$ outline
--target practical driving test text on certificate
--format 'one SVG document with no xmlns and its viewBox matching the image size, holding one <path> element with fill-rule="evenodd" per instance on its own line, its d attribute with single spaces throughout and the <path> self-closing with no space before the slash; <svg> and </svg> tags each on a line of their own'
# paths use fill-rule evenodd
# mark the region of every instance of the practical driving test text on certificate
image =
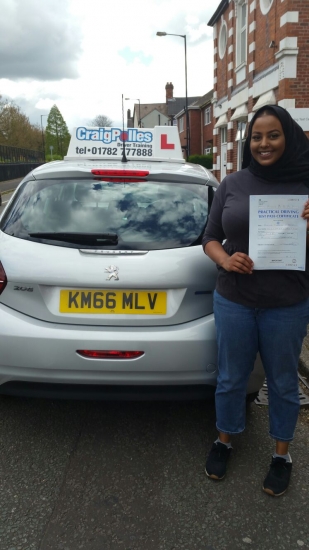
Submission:
<svg viewBox="0 0 309 550">
<path fill-rule="evenodd" d="M 251 195 L 250 200 L 249 245 L 249 256 L 254 263 L 254 269 L 261 270 L 272 270 L 276 269 L 304 271 L 306 258 L 306 233 L 307 222 L 301 216 L 305 203 L 308 199 L 308 195 Z"/>
</svg>

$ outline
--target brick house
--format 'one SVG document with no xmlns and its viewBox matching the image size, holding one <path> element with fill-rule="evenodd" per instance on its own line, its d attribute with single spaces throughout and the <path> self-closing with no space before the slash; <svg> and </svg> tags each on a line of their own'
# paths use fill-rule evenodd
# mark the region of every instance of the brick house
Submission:
<svg viewBox="0 0 309 550">
<path fill-rule="evenodd" d="M 309 132 L 309 73 L 308 69 L 309 41 L 309 2 L 301 0 L 222 0 L 208 23 L 213 28 L 214 46 L 214 92 L 213 96 L 214 118 L 213 146 L 214 160 L 214 173 L 220 182 L 226 174 L 241 168 L 242 154 L 247 125 L 256 110 L 261 106 L 269 104 L 277 104 L 289 110 L 294 119 L 302 126 L 304 130 Z"/>
<path fill-rule="evenodd" d="M 177 113 L 185 106 L 186 98 L 184 97 L 174 97 L 173 93 L 174 87 L 172 82 L 167 82 L 165 86 L 165 96 L 166 98 L 165 103 L 153 103 L 149 104 L 139 103 L 135 103 L 132 116 L 129 108 L 127 111 L 127 127 L 139 127 L 151 128 L 158 125 L 173 125 L 176 113 Z M 188 97 L 188 103 L 190 103 L 197 100 L 197 97 Z"/>
<path fill-rule="evenodd" d="M 169 125 L 169 119 L 167 105 L 166 103 L 162 103 L 142 104 L 138 103 L 134 105 L 133 113 L 131 116 L 131 111 L 129 108 L 127 111 L 127 127 L 140 127 L 151 128 L 157 125 Z"/>
<path fill-rule="evenodd" d="M 188 105 L 189 132 L 190 148 L 190 155 L 201 154 L 207 154 L 212 152 L 213 140 L 213 117 L 212 112 L 213 108 L 212 104 L 213 94 L 213 89 L 211 91 L 194 101 Z M 185 108 L 184 108 L 175 115 L 178 127 L 181 144 L 185 148 L 186 142 L 186 117 Z"/>
<path fill-rule="evenodd" d="M 208 154 L 213 152 L 213 97 L 213 88 L 211 91 L 204 95 L 201 99 L 199 103 L 201 111 L 202 137 L 202 141 L 201 154 Z"/>
<path fill-rule="evenodd" d="M 151 128 L 157 125 L 177 125 L 179 130 L 181 144 L 184 152 L 184 156 L 186 156 L 187 143 L 186 120 L 186 97 L 174 97 L 174 87 L 172 82 L 167 82 L 165 86 L 165 93 L 166 99 L 165 103 L 154 103 L 150 104 L 134 103 L 133 114 L 129 108 L 127 111 L 127 127 L 139 127 Z M 188 97 L 189 141 L 190 154 L 206 154 L 212 152 L 213 136 L 213 108 L 212 104 L 213 94 L 213 90 L 201 97 Z"/>
</svg>

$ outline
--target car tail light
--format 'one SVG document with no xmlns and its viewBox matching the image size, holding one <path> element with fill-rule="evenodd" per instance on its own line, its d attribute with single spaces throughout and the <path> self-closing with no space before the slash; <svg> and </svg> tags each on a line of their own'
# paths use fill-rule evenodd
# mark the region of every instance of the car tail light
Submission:
<svg viewBox="0 0 309 550">
<path fill-rule="evenodd" d="M 149 171 L 145 170 L 126 170 L 106 169 L 92 169 L 91 172 L 96 176 L 120 177 L 129 177 L 127 176 L 136 177 L 145 177 L 149 175 Z"/>
<path fill-rule="evenodd" d="M 95 359 L 132 359 L 137 358 L 145 354 L 143 351 L 131 351 L 109 350 L 77 350 L 77 353 L 83 357 Z"/>
<path fill-rule="evenodd" d="M 106 179 L 106 175 L 105 177 L 96 177 L 93 179 L 100 181 L 111 182 L 111 178 L 113 183 L 138 183 L 145 182 L 145 179 L 141 178 L 137 179 L 138 178 L 115 178 L 115 177 Z"/>
<path fill-rule="evenodd" d="M 1 294 L 6 286 L 7 282 L 7 279 L 6 274 L 2 265 L 0 261 L 0 294 Z"/>
</svg>

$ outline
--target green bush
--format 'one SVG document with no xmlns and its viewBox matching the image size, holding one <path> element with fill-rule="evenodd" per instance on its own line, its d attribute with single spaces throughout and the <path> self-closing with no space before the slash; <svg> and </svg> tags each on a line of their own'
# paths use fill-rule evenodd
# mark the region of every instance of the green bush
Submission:
<svg viewBox="0 0 309 550">
<path fill-rule="evenodd" d="M 199 155 L 195 154 L 197 155 L 192 155 L 188 157 L 187 162 L 188 162 L 201 165 L 208 169 L 212 169 L 213 165 L 213 156 L 212 154 L 204 155 Z"/>
<path fill-rule="evenodd" d="M 46 162 L 49 162 L 57 160 L 63 160 L 63 156 L 55 154 L 52 155 L 52 157 L 50 154 L 46 155 Z"/>
</svg>

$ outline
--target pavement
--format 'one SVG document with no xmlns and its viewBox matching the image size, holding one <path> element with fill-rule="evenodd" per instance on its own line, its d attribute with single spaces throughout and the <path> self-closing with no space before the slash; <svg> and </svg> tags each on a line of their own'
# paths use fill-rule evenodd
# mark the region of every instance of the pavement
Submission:
<svg viewBox="0 0 309 550">
<path fill-rule="evenodd" d="M 8 193 L 14 190 L 17 186 L 22 180 L 24 178 L 17 178 L 17 179 L 2 181 L 0 181 L 0 193 L 3 194 Z"/>
</svg>

